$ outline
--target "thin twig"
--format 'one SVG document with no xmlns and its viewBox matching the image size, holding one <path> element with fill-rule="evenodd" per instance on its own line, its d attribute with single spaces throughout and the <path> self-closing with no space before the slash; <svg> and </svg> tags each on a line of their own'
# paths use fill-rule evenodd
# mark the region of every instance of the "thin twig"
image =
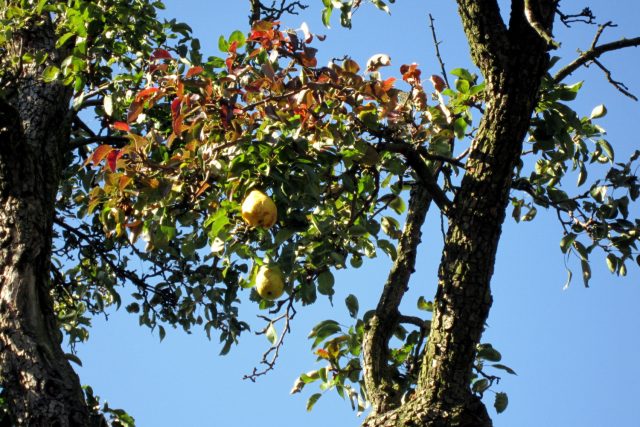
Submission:
<svg viewBox="0 0 640 427">
<path fill-rule="evenodd" d="M 434 24 L 435 20 L 430 12 L 429 15 L 431 32 L 436 54 L 437 59 L 440 65 L 442 75 L 448 89 L 450 86 L 448 79 L 444 62 L 440 52 L 439 45 L 443 42 L 438 41 Z"/>
</svg>

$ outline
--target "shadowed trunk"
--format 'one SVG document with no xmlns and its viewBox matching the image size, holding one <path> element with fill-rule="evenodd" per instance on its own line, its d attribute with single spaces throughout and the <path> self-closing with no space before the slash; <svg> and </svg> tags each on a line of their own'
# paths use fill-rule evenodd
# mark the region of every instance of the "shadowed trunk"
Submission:
<svg viewBox="0 0 640 427">
<path fill-rule="evenodd" d="M 384 411 L 385 402 L 376 404 L 383 411 L 375 411 L 362 425 L 368 427 L 398 427 L 402 426 L 425 427 L 490 427 L 492 422 L 483 403 L 469 390 L 476 351 L 492 302 L 490 287 L 502 225 L 505 215 L 514 168 L 520 157 L 523 143 L 538 96 L 541 81 L 548 68 L 547 43 L 526 20 L 523 0 L 514 0 L 509 28 L 503 23 L 496 1 L 459 1 L 459 11 L 474 59 L 486 80 L 486 109 L 470 153 L 464 177 L 451 207 L 447 210 L 449 225 L 441 261 L 430 334 L 415 393 L 409 401 L 397 407 L 390 396 L 387 405 L 391 410 Z M 554 2 L 549 0 L 538 3 L 537 18 L 550 29 Z"/>
<path fill-rule="evenodd" d="M 56 324 L 49 287 L 49 271 L 51 259 L 52 225 L 55 213 L 55 199 L 62 168 L 62 153 L 69 136 L 67 120 L 71 90 L 58 83 L 43 83 L 41 76 L 44 66 L 52 63 L 59 64 L 62 59 L 54 47 L 56 38 L 50 21 L 47 16 L 32 20 L 25 28 L 15 32 L 9 54 L 47 52 L 49 56 L 47 63 L 40 66 L 26 62 L 14 78 L 0 102 L 0 369 L 4 391 L 14 424 L 29 426 L 89 426 L 89 416 L 78 378 L 67 360 L 61 347 L 62 336 Z"/>
</svg>

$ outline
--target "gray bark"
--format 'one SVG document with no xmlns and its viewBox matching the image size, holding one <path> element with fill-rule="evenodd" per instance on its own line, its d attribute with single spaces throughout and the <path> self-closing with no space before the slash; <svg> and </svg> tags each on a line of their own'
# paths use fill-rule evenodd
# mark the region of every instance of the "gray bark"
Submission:
<svg viewBox="0 0 640 427">
<path fill-rule="evenodd" d="M 62 337 L 56 323 L 49 286 L 49 269 L 51 260 L 52 226 L 55 213 L 55 199 L 61 172 L 63 148 L 68 140 L 68 115 L 71 90 L 59 83 L 43 83 L 41 76 L 44 66 L 50 63 L 59 64 L 61 55 L 55 48 L 55 33 L 48 17 L 40 17 L 29 23 L 27 27 L 16 32 L 10 46 L 10 55 L 37 51 L 49 53 L 48 63 L 40 66 L 30 63 L 24 64 L 0 101 L 0 370 L 4 392 L 7 398 L 13 423 L 22 426 L 89 426 L 89 416 L 78 378 L 66 358 L 61 346 Z"/>
</svg>

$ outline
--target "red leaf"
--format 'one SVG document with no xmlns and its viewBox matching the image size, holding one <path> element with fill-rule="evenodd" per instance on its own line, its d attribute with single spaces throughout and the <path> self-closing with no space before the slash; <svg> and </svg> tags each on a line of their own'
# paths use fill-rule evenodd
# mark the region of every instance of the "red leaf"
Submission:
<svg viewBox="0 0 640 427">
<path fill-rule="evenodd" d="M 138 93 L 135 99 L 136 102 L 141 102 L 139 101 L 144 100 L 157 92 L 158 92 L 159 88 L 155 87 L 150 87 L 143 90 Z"/>
<path fill-rule="evenodd" d="M 152 61 L 153 60 L 160 59 L 172 59 L 171 55 L 167 50 L 163 49 L 156 49 L 151 56 Z"/>
<path fill-rule="evenodd" d="M 96 148 L 88 160 L 92 162 L 94 166 L 100 163 L 108 154 L 114 150 L 112 146 L 105 144 L 103 144 Z"/>
<path fill-rule="evenodd" d="M 113 124 L 113 128 L 121 131 L 128 132 L 130 131 L 130 127 L 127 123 L 121 122 L 118 121 Z"/>
<path fill-rule="evenodd" d="M 127 116 L 127 122 L 132 123 L 130 122 L 134 122 L 143 110 L 144 106 L 142 102 L 135 101 L 130 105 L 129 110 Z"/>
<path fill-rule="evenodd" d="M 116 164 L 120 150 L 113 150 L 107 154 L 107 164 L 111 172 L 115 172 L 116 168 Z"/>
<path fill-rule="evenodd" d="M 182 99 L 179 97 L 177 97 L 172 101 L 171 106 L 172 116 L 175 118 L 178 114 L 179 112 Z"/>
<path fill-rule="evenodd" d="M 393 87 L 394 83 L 396 80 L 396 78 L 392 77 L 390 77 L 382 82 L 382 89 L 386 92 L 387 92 Z"/>
<path fill-rule="evenodd" d="M 199 66 L 197 66 L 189 69 L 189 70 L 186 74 L 186 78 L 189 78 L 200 74 L 204 71 L 203 67 Z"/>
<path fill-rule="evenodd" d="M 431 83 L 433 84 L 434 88 L 437 92 L 441 92 L 446 88 L 446 84 L 442 77 L 441 77 L 437 75 L 432 75 L 430 78 Z"/>
<path fill-rule="evenodd" d="M 236 41 L 234 41 L 229 45 L 228 52 L 235 54 L 237 50 L 238 42 Z"/>
<path fill-rule="evenodd" d="M 181 116 L 177 116 L 173 121 L 173 132 L 178 136 L 181 134 L 182 130 L 182 125 L 183 117 Z"/>
</svg>

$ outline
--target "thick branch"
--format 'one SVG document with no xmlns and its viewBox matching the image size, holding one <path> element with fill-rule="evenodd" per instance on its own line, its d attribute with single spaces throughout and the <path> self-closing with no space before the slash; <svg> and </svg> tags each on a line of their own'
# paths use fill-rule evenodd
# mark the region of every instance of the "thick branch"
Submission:
<svg viewBox="0 0 640 427">
<path fill-rule="evenodd" d="M 464 30 L 468 40 L 474 62 L 481 70 L 486 79 L 491 80 L 495 70 L 504 68 L 507 54 L 506 48 L 508 47 L 507 29 L 502 19 L 497 1 L 493 0 L 457 0 L 458 12 L 462 19 Z"/>
<path fill-rule="evenodd" d="M 364 365 L 364 378 L 373 408 L 373 413 L 381 413 L 399 405 L 401 396 L 388 371 L 389 347 L 389 341 L 402 317 L 398 311 L 398 307 L 408 287 L 409 280 L 415 269 L 415 264 L 417 249 L 421 241 L 421 228 L 432 200 L 430 192 L 424 186 L 418 185 L 411 190 L 406 222 L 398 245 L 397 256 L 383 289 L 375 314 L 368 324 L 363 343 Z"/>
</svg>

